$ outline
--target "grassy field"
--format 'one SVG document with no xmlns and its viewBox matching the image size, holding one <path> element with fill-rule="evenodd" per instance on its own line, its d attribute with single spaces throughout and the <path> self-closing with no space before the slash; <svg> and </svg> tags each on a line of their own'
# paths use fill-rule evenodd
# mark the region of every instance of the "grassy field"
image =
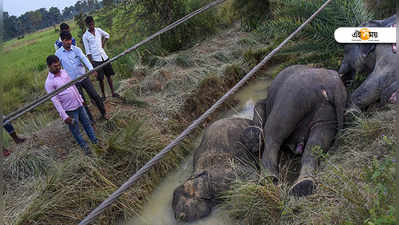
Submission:
<svg viewBox="0 0 399 225">
<path fill-rule="evenodd" d="M 0 56 L 0 60 L 3 65 L 2 80 L 2 84 L 4 85 L 3 94 L 3 113 L 6 114 L 20 107 L 25 103 L 29 102 L 41 95 L 45 94 L 44 83 L 47 76 L 47 72 L 46 57 L 51 54 L 54 54 L 54 42 L 57 40 L 59 33 L 55 32 L 54 28 L 48 28 L 31 34 L 25 35 L 25 38 L 19 40 L 15 39 L 3 43 L 2 53 Z M 72 34 L 76 33 L 76 27 L 70 20 L 69 23 L 72 29 Z"/>
</svg>

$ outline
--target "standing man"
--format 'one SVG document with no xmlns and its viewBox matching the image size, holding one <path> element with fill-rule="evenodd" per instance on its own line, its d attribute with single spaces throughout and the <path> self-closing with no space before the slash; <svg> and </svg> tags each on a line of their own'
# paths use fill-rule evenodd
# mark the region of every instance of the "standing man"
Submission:
<svg viewBox="0 0 399 225">
<path fill-rule="evenodd" d="M 94 132 L 93 128 L 90 123 L 88 116 L 84 107 L 83 106 L 83 100 L 74 84 L 68 88 L 51 98 L 52 101 L 60 116 L 65 123 L 68 124 L 70 130 L 73 136 L 78 143 L 81 147 L 86 155 L 90 155 L 91 152 L 87 144 L 83 138 L 80 132 L 79 123 L 80 122 L 87 134 L 93 144 L 97 144 L 97 139 Z M 54 55 L 47 56 L 47 63 L 49 70 L 48 76 L 45 83 L 45 88 L 47 93 L 51 93 L 71 81 L 71 79 L 65 70 L 61 70 L 61 66 L 60 61 L 58 57 Z"/>
<path fill-rule="evenodd" d="M 72 80 L 74 80 L 87 72 L 84 67 L 82 63 L 83 62 L 89 70 L 94 69 L 92 65 L 86 56 L 85 56 L 80 48 L 72 45 L 72 37 L 70 33 L 71 32 L 63 31 L 60 35 L 63 45 L 60 49 L 57 50 L 55 54 L 59 59 L 63 67 L 66 71 Z M 100 97 L 97 93 L 93 85 L 88 77 L 76 84 L 76 86 L 83 98 L 83 87 L 86 91 L 92 100 L 93 99 L 103 118 L 107 120 L 110 119 L 106 113 L 105 108 L 103 102 Z M 94 121 L 92 116 L 89 114 L 90 120 Z M 97 71 L 92 72 L 97 76 Z"/>
<path fill-rule="evenodd" d="M 5 129 L 13 139 L 16 144 L 18 144 L 22 143 L 27 139 L 19 137 L 15 131 L 14 127 L 9 123 L 5 124 L 3 124 L 3 126 Z M 3 154 L 4 156 L 8 156 L 10 155 L 10 151 L 7 149 L 3 147 Z M 4 115 L 3 118 L 4 120 Z"/>
<path fill-rule="evenodd" d="M 60 33 L 64 31 L 70 32 L 70 28 L 68 24 L 64 23 L 60 24 Z M 59 38 L 55 43 L 54 46 L 55 47 L 55 51 L 56 51 L 60 48 L 62 47 L 63 43 L 60 37 Z M 72 45 L 76 46 L 76 41 L 73 37 L 72 40 Z"/>
<path fill-rule="evenodd" d="M 103 48 L 104 48 L 106 43 L 110 36 L 108 33 L 104 31 L 100 28 L 96 28 L 95 26 L 93 17 L 89 16 L 84 20 L 88 28 L 82 37 L 87 56 L 92 63 L 94 67 L 96 67 L 108 61 L 109 59 Z M 104 74 L 107 78 L 107 80 L 112 93 L 112 97 L 120 97 L 114 90 L 113 84 L 112 77 L 115 73 L 114 72 L 111 63 L 98 70 L 98 74 L 97 78 L 99 82 L 102 93 L 103 101 L 106 97 L 104 89 Z"/>
</svg>

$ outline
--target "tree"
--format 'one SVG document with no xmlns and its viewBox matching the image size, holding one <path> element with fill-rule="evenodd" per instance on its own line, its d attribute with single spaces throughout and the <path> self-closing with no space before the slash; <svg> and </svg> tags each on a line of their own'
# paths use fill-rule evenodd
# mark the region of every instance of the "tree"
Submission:
<svg viewBox="0 0 399 225">
<path fill-rule="evenodd" d="M 62 20 L 61 13 L 59 9 L 55 7 L 51 7 L 49 10 L 49 16 L 50 20 L 57 24 L 61 22 Z"/>
<path fill-rule="evenodd" d="M 16 16 L 9 16 L 7 12 L 4 12 L 3 15 L 4 33 L 4 37 L 3 35 L 4 40 L 8 40 L 18 35 L 17 23 L 18 21 Z"/>
</svg>

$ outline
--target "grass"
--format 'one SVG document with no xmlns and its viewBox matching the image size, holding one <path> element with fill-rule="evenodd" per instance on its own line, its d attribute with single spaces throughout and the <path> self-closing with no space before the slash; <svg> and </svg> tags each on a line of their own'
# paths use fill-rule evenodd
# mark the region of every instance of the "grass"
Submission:
<svg viewBox="0 0 399 225">
<path fill-rule="evenodd" d="M 47 73 L 46 57 L 51 54 L 54 54 L 54 43 L 58 38 L 58 32 L 55 32 L 51 27 L 25 36 L 25 38 L 20 40 L 14 39 L 4 43 L 2 47 L 2 53 L 0 56 L 0 60 L 2 64 L 2 73 L 1 75 L 3 87 L 3 113 L 8 113 L 20 107 L 25 103 L 29 102 L 44 94 L 45 94 L 44 85 L 45 80 L 47 77 Z M 74 24 L 73 23 L 69 22 L 73 35 L 76 31 Z"/>
<path fill-rule="evenodd" d="M 101 127 L 104 132 L 97 135 L 104 138 L 102 147 L 94 147 L 97 158 L 84 157 L 81 152 L 74 152 L 42 182 L 36 198 L 31 201 L 26 209 L 19 217 L 15 224 L 76 224 L 91 210 L 98 205 L 150 159 L 171 140 L 160 135 L 159 131 L 153 129 L 150 124 L 138 121 L 133 114 L 122 113 L 114 116 L 113 120 Z M 120 197 L 117 201 L 95 220 L 94 224 L 115 224 L 118 220 L 137 214 L 140 210 L 146 198 L 155 186 L 169 171 L 177 165 L 187 152 L 183 143 L 177 153 L 171 153 L 157 165 L 142 179 Z"/>
</svg>

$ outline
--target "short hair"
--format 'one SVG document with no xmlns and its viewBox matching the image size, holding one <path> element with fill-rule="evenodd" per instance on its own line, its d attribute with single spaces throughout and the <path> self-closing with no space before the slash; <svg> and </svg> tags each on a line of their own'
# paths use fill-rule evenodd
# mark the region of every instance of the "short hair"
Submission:
<svg viewBox="0 0 399 225">
<path fill-rule="evenodd" d="M 92 16 L 87 16 L 85 19 L 85 23 L 88 24 L 91 22 L 94 22 L 94 20 Z"/>
<path fill-rule="evenodd" d="M 69 25 L 65 23 L 61 23 L 63 24 L 60 24 L 60 31 L 63 31 L 69 29 Z"/>
<path fill-rule="evenodd" d="M 66 31 L 62 31 L 60 34 L 61 41 L 62 40 L 71 40 L 72 38 L 72 36 L 70 32 Z"/>
<path fill-rule="evenodd" d="M 59 58 L 55 55 L 49 55 L 46 60 L 47 61 L 47 65 L 49 66 L 53 64 L 54 63 L 59 62 Z"/>
</svg>

